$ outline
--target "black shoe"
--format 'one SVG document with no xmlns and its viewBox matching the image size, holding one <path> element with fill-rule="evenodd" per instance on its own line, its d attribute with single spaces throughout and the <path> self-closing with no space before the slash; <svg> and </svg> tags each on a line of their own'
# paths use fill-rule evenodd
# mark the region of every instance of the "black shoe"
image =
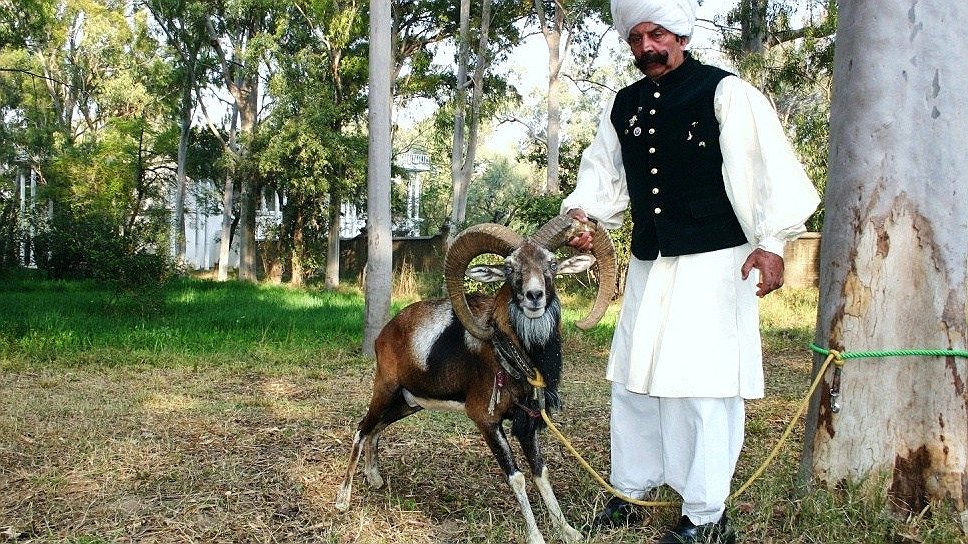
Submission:
<svg viewBox="0 0 968 544">
<path fill-rule="evenodd" d="M 612 496 L 606 503 L 602 510 L 599 511 L 592 520 L 591 529 L 594 531 L 604 528 L 613 528 L 631 525 L 639 521 L 639 515 L 634 506 L 630 503 L 617 497 Z"/>
<path fill-rule="evenodd" d="M 692 523 L 687 516 L 683 515 L 676 526 L 669 531 L 654 544 L 736 544 L 736 533 L 729 524 L 725 512 L 718 522 L 705 524 L 697 526 Z"/>
</svg>

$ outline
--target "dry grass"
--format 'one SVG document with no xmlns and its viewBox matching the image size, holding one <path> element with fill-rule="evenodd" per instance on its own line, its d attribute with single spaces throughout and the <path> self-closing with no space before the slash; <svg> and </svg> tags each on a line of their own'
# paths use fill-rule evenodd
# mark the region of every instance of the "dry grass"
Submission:
<svg viewBox="0 0 968 544">
<path fill-rule="evenodd" d="M 339 374 L 322 374 L 298 368 L 259 373 L 206 368 L 196 371 L 180 368 L 33 370 L 7 374 L 3 377 L 0 432 L 4 460 L 0 474 L 2 523 L 24 534 L 19 541 L 160 542 L 520 542 L 520 515 L 493 460 L 470 423 L 456 414 L 422 413 L 389 428 L 381 444 L 387 489 L 370 491 L 358 474 L 352 511 L 340 516 L 332 506 L 355 425 L 368 400 L 369 364 L 355 360 Z M 607 386 L 601 377 L 601 361 L 571 361 L 563 391 L 567 406 L 555 419 L 596 467 L 607 467 Z M 583 525 L 605 498 L 550 438 L 545 441 L 557 489 L 570 521 Z M 677 514 L 656 511 L 642 528 L 601 535 L 592 542 L 630 542 L 652 537 Z"/>
<path fill-rule="evenodd" d="M 350 512 L 341 515 L 332 507 L 354 430 L 369 398 L 371 363 L 348 353 L 319 353 L 320 364 L 234 368 L 214 366 L 113 368 L 93 362 L 80 366 L 9 365 L 0 380 L 0 542 L 158 542 L 503 543 L 524 541 L 521 518 L 500 472 L 476 431 L 462 415 L 449 413 L 420 413 L 388 428 L 380 445 L 385 489 L 370 490 L 358 473 Z M 746 542 L 952 542 L 949 532 L 930 538 L 937 527 L 919 516 L 900 526 L 914 537 L 893 536 L 886 540 L 864 535 L 871 522 L 862 520 L 860 534 L 838 539 L 823 530 L 820 512 L 832 504 L 834 518 L 847 510 L 836 500 L 797 498 L 792 483 L 803 425 L 772 470 L 730 509 Z M 594 466 L 608 471 L 608 384 L 603 380 L 604 348 L 593 335 L 568 331 L 562 412 L 554 418 Z M 736 478 L 741 482 L 756 468 L 782 429 L 808 382 L 810 355 L 785 333 L 767 339 L 768 399 L 750 403 L 748 439 Z M 567 518 L 577 527 L 585 525 L 606 497 L 549 435 L 544 441 L 552 477 Z M 676 509 L 650 510 L 641 526 L 589 536 L 592 543 L 649 542 L 678 517 Z M 540 505 L 535 508 L 547 540 L 558 541 Z M 540 502 L 531 486 L 533 505 Z"/>
</svg>

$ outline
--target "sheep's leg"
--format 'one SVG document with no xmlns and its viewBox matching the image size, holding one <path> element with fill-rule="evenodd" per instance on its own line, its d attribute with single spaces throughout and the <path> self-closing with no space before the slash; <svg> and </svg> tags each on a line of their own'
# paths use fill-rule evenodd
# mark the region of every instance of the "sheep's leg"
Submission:
<svg viewBox="0 0 968 544">
<path fill-rule="evenodd" d="M 478 422 L 478 426 L 483 434 L 488 445 L 506 476 L 524 517 L 527 529 L 527 544 L 544 544 L 545 542 L 538 528 L 536 520 L 527 495 L 525 477 L 516 465 L 507 439 L 500 422 L 489 424 L 483 424 Z"/>
<path fill-rule="evenodd" d="M 336 509 L 342 512 L 348 511 L 352 489 L 352 481 L 362 450 L 363 442 L 367 438 L 358 427 L 354 437 L 353 444 L 351 450 L 348 466 L 338 492 L 335 505 Z"/>
<path fill-rule="evenodd" d="M 582 541 L 584 537 L 581 533 L 569 525 L 563 513 L 550 483 L 547 468 L 543 461 L 543 457 L 537 437 L 537 431 L 534 431 L 518 437 L 525 455 L 528 461 L 537 487 L 550 516 L 558 532 L 566 542 L 573 543 Z"/>
<path fill-rule="evenodd" d="M 379 421 L 369 435 L 369 439 L 365 443 L 363 448 L 364 456 L 364 473 L 370 486 L 374 488 L 381 488 L 384 482 L 379 472 L 378 463 L 378 447 L 380 438 L 384 429 L 389 425 L 423 409 L 419 406 L 411 406 L 405 400 L 401 390 L 394 395 L 391 405 L 385 408 Z"/>
<path fill-rule="evenodd" d="M 581 542 L 584 538 L 581 532 L 572 527 L 567 521 L 562 511 L 551 486 L 548 476 L 547 467 L 544 467 L 541 473 L 535 476 L 535 483 L 549 512 L 549 514 L 559 533 L 566 542 L 572 543 Z"/>
<path fill-rule="evenodd" d="M 377 467 L 377 443 L 381 432 L 391 423 L 420 410 L 420 407 L 411 407 L 405 401 L 399 388 L 391 394 L 381 394 L 385 389 L 375 386 L 373 396 L 366 414 L 359 424 L 354 438 L 347 469 L 337 495 L 335 506 L 340 511 L 348 511 L 352 490 L 352 480 L 362 453 L 366 451 L 364 466 L 365 476 L 372 487 L 381 487 L 383 482 Z"/>
</svg>

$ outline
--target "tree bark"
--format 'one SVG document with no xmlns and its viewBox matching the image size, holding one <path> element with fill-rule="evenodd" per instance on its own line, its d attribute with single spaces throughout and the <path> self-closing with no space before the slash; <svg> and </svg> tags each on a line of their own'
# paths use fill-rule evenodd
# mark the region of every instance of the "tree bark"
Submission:
<svg viewBox="0 0 968 544">
<path fill-rule="evenodd" d="M 562 49 L 562 38 L 565 32 L 565 21 L 566 11 L 563 2 L 556 1 L 550 22 L 542 0 L 535 0 L 534 4 L 539 24 L 546 43 L 549 55 L 549 71 L 547 105 L 547 147 L 548 161 L 546 182 L 542 192 L 546 194 L 557 194 L 560 190 L 559 176 L 560 150 L 560 121 L 561 117 L 560 94 L 560 82 L 561 68 L 567 55 L 571 39 L 570 34 L 565 40 L 565 45 Z"/>
<path fill-rule="evenodd" d="M 257 186 L 254 173 L 248 161 L 258 119 L 259 72 L 257 59 L 254 66 L 244 65 L 238 60 L 244 57 L 244 49 L 252 38 L 261 32 L 263 21 L 257 17 L 251 17 L 248 21 L 247 26 L 239 30 L 240 35 L 234 38 L 231 60 L 221 44 L 219 35 L 210 21 L 205 25 L 211 39 L 211 44 L 220 61 L 223 80 L 235 103 L 235 107 L 240 119 L 241 138 L 236 143 L 235 149 L 236 153 L 234 175 L 239 176 L 240 194 L 239 279 L 245 281 L 257 281 L 255 235 L 255 210 Z"/>
<path fill-rule="evenodd" d="M 224 281 L 228 279 L 229 263 L 231 247 L 231 232 L 233 221 L 234 182 L 231 176 L 227 174 L 224 186 L 221 231 L 218 268 L 217 277 L 218 281 Z"/>
<path fill-rule="evenodd" d="M 466 122 L 465 107 L 468 87 L 469 41 L 470 0 L 461 0 L 459 18 L 457 82 L 457 87 L 454 100 L 455 107 L 454 118 L 454 133 L 451 154 L 451 175 L 453 190 L 450 223 L 452 227 L 450 237 L 455 236 L 466 215 L 466 203 L 470 177 L 470 172 L 465 172 L 465 142 Z"/>
<path fill-rule="evenodd" d="M 240 128 L 243 137 L 240 148 L 240 163 L 245 166 L 241 169 L 240 194 L 239 280 L 257 282 L 256 261 L 256 242 L 255 233 L 256 227 L 257 185 L 250 161 L 251 146 L 255 136 L 255 129 L 258 113 L 258 74 L 253 77 L 247 77 L 245 82 L 233 93 L 238 95 L 236 99 L 240 104 Z"/>
<path fill-rule="evenodd" d="M 452 215 L 449 223 L 456 228 L 448 229 L 450 241 L 455 237 L 466 217 L 467 194 L 473 173 L 480 121 L 480 110 L 483 97 L 483 86 L 484 76 L 489 65 L 489 56 L 488 51 L 492 0 L 485 0 L 482 4 L 481 22 L 476 64 L 471 79 L 466 79 L 469 66 L 469 0 L 461 0 L 460 48 L 458 67 L 458 86 L 455 102 L 457 110 L 455 114 L 455 132 L 451 163 L 453 186 Z M 467 139 L 464 138 L 465 128 L 466 89 L 469 84 L 472 88 L 471 99 L 469 107 L 470 120 L 466 127 Z"/>
<path fill-rule="evenodd" d="M 176 185 L 176 196 L 174 206 L 174 219 L 173 223 L 174 233 L 175 260 L 178 265 L 182 266 L 186 264 L 186 245 L 185 198 L 187 190 L 187 178 L 186 169 L 188 145 L 190 134 L 193 105 L 191 84 L 185 84 L 182 93 L 180 108 L 180 128 L 177 158 Z"/>
<path fill-rule="evenodd" d="M 304 284 L 305 280 L 305 256 L 307 252 L 305 241 L 306 217 L 305 206 L 294 206 L 293 215 L 294 215 L 292 224 L 289 280 L 292 285 L 300 286 Z"/>
<path fill-rule="evenodd" d="M 224 281 L 228 280 L 229 265 L 232 237 L 234 190 L 234 172 L 237 161 L 233 161 L 225 180 L 223 193 L 222 214 L 217 280 Z M 238 106 L 233 105 L 228 147 L 234 152 L 236 146 L 237 136 Z"/>
<path fill-rule="evenodd" d="M 340 211 L 342 200 L 337 192 L 333 191 L 330 193 L 329 206 L 329 216 L 327 240 L 327 254 L 325 274 L 325 288 L 329 290 L 333 290 L 339 287 L 340 280 L 339 276 L 340 254 Z"/>
<path fill-rule="evenodd" d="M 362 350 L 364 354 L 371 357 L 375 355 L 375 339 L 389 318 L 392 281 L 392 247 L 390 210 L 391 108 L 391 85 L 390 76 L 393 66 L 391 54 L 391 13 L 390 0 L 374 0 L 370 5 L 370 15 L 368 123 L 369 128 L 367 217 L 368 257 L 365 273 L 365 318 Z"/>
<path fill-rule="evenodd" d="M 769 0 L 742 0 L 739 6 L 739 10 L 741 25 L 741 45 L 744 57 L 751 55 L 760 55 L 764 53 L 768 30 L 767 19 Z"/>
<path fill-rule="evenodd" d="M 848 352 L 913 348 L 966 350 L 966 271 L 968 252 L 968 130 L 962 102 L 968 94 L 968 78 L 963 67 L 968 60 L 968 45 L 959 34 L 968 22 L 968 4 L 935 0 L 915 2 L 860 0 L 840 4 L 831 117 L 831 143 L 821 255 L 820 299 L 816 339 L 818 345 Z M 918 512 L 932 500 L 947 500 L 964 513 L 968 504 L 968 362 L 962 357 L 889 357 L 873 359 L 848 359 L 842 371 L 839 413 L 831 410 L 831 372 L 809 410 L 800 476 L 802 482 L 814 479 L 829 487 L 886 476 L 885 492 L 899 511 Z"/>
</svg>

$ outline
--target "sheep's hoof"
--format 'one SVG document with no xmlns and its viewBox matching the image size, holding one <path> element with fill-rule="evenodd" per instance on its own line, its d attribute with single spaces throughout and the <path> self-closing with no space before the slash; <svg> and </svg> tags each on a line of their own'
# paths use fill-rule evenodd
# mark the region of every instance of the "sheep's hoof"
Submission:
<svg viewBox="0 0 968 544">
<path fill-rule="evenodd" d="M 566 525 L 562 530 L 562 539 L 569 543 L 573 543 L 582 542 L 584 538 L 583 534 L 569 525 Z"/>
<path fill-rule="evenodd" d="M 366 479 L 371 488 L 376 489 L 382 488 L 384 484 L 384 481 L 378 471 L 374 471 L 365 473 Z"/>
<path fill-rule="evenodd" d="M 350 509 L 350 494 L 352 490 L 349 486 L 343 485 L 339 487 L 339 493 L 336 494 L 336 509 L 341 512 L 345 512 Z"/>
</svg>

